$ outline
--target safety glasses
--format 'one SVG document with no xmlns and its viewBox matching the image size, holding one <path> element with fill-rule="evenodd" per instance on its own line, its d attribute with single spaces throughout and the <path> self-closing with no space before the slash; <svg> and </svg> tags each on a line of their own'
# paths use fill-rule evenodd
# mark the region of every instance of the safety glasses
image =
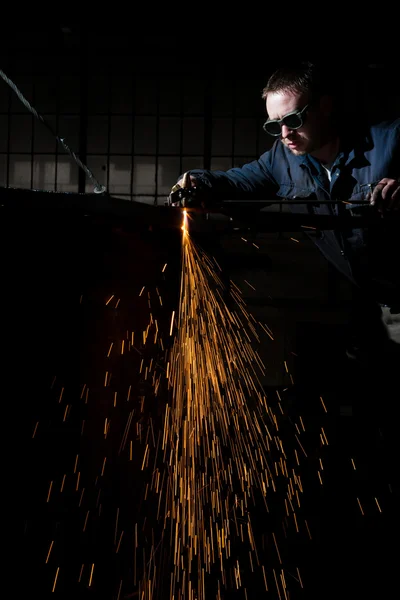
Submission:
<svg viewBox="0 0 400 600">
<path fill-rule="evenodd" d="M 288 129 L 293 130 L 298 129 L 304 125 L 305 121 L 305 116 L 308 109 L 310 105 L 306 105 L 302 110 L 292 111 L 294 112 L 289 113 L 279 120 L 268 120 L 264 123 L 263 128 L 265 132 L 272 136 L 281 136 L 281 131 L 282 125 L 285 125 Z"/>
</svg>

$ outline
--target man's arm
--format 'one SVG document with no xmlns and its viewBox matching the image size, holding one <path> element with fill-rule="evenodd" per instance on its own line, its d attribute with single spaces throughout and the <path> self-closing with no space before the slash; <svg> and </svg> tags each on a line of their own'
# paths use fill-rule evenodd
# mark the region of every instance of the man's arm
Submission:
<svg viewBox="0 0 400 600">
<path fill-rule="evenodd" d="M 189 172 L 190 177 L 181 176 L 178 181 L 178 185 L 182 187 L 196 187 L 198 196 L 207 206 L 219 205 L 228 200 L 269 200 L 275 197 L 278 186 L 272 174 L 271 154 L 269 150 L 258 159 L 239 167 L 232 168 L 226 171 L 217 170 L 194 169 Z"/>
<path fill-rule="evenodd" d="M 371 205 L 376 206 L 378 212 L 385 216 L 400 215 L 400 119 L 396 119 L 391 130 L 387 140 L 385 140 L 385 149 L 392 153 L 389 169 L 387 176 L 378 182 L 371 196 Z"/>
</svg>

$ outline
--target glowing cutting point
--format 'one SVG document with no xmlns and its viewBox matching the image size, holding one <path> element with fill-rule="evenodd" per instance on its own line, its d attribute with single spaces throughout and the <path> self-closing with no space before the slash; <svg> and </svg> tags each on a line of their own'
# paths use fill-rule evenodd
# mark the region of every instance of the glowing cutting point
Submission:
<svg viewBox="0 0 400 600">
<path fill-rule="evenodd" d="M 188 231 L 187 225 L 188 221 L 187 211 L 185 210 L 183 210 L 183 224 L 181 228 L 184 233 L 187 233 Z"/>
</svg>

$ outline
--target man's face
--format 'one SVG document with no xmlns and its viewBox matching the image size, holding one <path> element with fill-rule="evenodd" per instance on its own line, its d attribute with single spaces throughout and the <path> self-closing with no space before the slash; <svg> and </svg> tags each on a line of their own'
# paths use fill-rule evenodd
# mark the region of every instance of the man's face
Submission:
<svg viewBox="0 0 400 600">
<path fill-rule="evenodd" d="M 301 128 L 292 130 L 282 123 L 280 140 L 295 155 L 300 156 L 317 151 L 320 147 L 328 141 L 329 133 L 329 107 L 321 101 L 316 106 L 312 105 L 303 115 L 304 124 Z M 289 113 L 294 111 L 301 110 L 309 103 L 308 95 L 303 93 L 287 92 L 268 93 L 266 104 L 268 119 L 280 119 Z"/>
</svg>

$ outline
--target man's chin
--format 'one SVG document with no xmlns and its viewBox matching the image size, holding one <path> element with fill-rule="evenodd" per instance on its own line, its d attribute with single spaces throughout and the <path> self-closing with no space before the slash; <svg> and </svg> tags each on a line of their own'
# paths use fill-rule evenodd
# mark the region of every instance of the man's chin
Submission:
<svg viewBox="0 0 400 600">
<path fill-rule="evenodd" d="M 290 151 L 292 153 L 297 156 L 303 156 L 307 154 L 307 151 L 300 147 L 297 148 L 288 146 L 288 148 Z"/>
<path fill-rule="evenodd" d="M 297 156 L 302 156 L 306 154 L 308 153 L 302 144 L 300 144 L 292 146 L 286 143 L 284 143 L 285 147 L 292 153 Z"/>
<path fill-rule="evenodd" d="M 301 149 L 299 150 L 293 150 L 293 153 L 298 156 L 304 156 L 309 153 L 305 150 Z"/>
</svg>

